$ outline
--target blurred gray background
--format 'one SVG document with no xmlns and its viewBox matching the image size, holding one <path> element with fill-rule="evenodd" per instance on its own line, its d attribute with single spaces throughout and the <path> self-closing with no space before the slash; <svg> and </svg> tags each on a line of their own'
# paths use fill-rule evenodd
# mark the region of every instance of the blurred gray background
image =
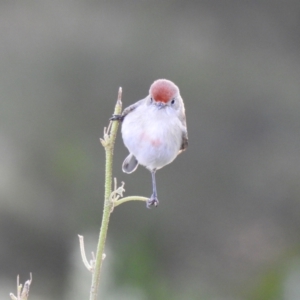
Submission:
<svg viewBox="0 0 300 300">
<path fill-rule="evenodd" d="M 146 96 L 150 85 L 157 78 L 168 78 L 177 84 L 185 101 L 190 143 L 187 151 L 157 173 L 159 205 L 157 209 L 147 210 L 142 202 L 131 202 L 116 208 L 111 217 L 101 287 L 102 299 L 166 300 L 171 299 L 212 300 L 300 300 L 300 138 L 300 1 L 195 1 L 97 0 L 2 1 L 0 5 L 0 297 L 7 300 L 9 292 L 15 292 L 16 276 L 20 274 L 22 283 L 33 273 L 33 280 L 30 299 L 88 299 L 91 275 L 81 263 L 77 234 L 85 235 L 87 254 L 95 250 L 102 213 L 104 186 L 104 150 L 98 141 L 113 111 L 119 86 L 123 86 L 123 101 L 124 107 Z M 151 175 L 142 166 L 130 176 L 121 172 L 121 164 L 127 153 L 119 134 L 114 157 L 114 176 L 125 182 L 126 195 L 151 196 Z"/>
</svg>

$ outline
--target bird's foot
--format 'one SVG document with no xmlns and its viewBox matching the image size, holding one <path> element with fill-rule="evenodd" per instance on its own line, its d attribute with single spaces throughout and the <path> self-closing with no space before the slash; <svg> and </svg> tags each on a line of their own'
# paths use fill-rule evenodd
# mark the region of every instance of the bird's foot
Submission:
<svg viewBox="0 0 300 300">
<path fill-rule="evenodd" d="M 146 204 L 147 208 L 149 208 L 150 210 L 151 206 L 153 206 L 157 207 L 159 203 L 159 202 L 156 196 L 155 195 L 151 195 L 151 196 L 148 200 Z"/>
<path fill-rule="evenodd" d="M 108 120 L 113 121 L 123 121 L 124 117 L 123 115 L 117 115 L 113 114 L 113 116 Z"/>
</svg>

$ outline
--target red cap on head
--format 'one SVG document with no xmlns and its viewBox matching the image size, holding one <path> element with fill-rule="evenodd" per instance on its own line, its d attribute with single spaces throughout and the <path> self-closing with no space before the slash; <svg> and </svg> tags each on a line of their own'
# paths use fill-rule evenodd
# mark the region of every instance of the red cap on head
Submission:
<svg viewBox="0 0 300 300">
<path fill-rule="evenodd" d="M 172 98 L 176 96 L 176 95 L 179 91 L 178 87 L 172 82 L 168 80 L 164 79 L 157 79 L 151 86 L 149 92 L 151 97 L 153 97 L 153 100 L 157 102 L 161 102 L 165 103 L 169 102 Z"/>
</svg>

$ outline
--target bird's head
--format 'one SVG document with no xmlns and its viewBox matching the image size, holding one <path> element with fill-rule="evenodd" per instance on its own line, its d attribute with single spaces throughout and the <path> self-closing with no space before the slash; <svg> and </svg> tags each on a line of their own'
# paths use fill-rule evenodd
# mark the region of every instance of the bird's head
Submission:
<svg viewBox="0 0 300 300">
<path fill-rule="evenodd" d="M 171 81 L 166 79 L 159 79 L 155 81 L 154 81 L 152 85 L 150 86 L 148 103 L 155 106 L 160 109 L 167 107 L 174 107 L 172 108 L 177 109 L 180 107 L 182 100 L 180 96 L 179 88 Z"/>
</svg>

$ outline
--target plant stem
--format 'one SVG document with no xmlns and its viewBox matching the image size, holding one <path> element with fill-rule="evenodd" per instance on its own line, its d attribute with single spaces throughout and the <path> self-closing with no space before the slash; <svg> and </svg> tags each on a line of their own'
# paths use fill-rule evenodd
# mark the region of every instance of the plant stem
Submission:
<svg viewBox="0 0 300 300">
<path fill-rule="evenodd" d="M 128 196 L 130 197 L 125 197 L 120 199 L 116 201 L 115 200 L 114 207 L 116 207 L 121 204 L 129 201 L 141 201 L 145 202 L 149 200 L 150 199 L 145 197 L 139 196 Z"/>
<path fill-rule="evenodd" d="M 104 206 L 102 220 L 97 248 L 96 257 L 92 279 L 92 283 L 90 293 L 90 300 L 96 300 L 100 281 L 100 274 L 103 258 L 104 249 L 105 245 L 108 227 L 110 215 L 113 208 L 113 202 L 109 199 L 112 191 L 112 176 L 113 154 L 114 146 L 118 128 L 120 122 L 116 121 L 111 121 L 107 129 L 104 133 L 104 138 L 101 142 L 105 149 L 106 158 L 105 173 L 105 183 Z M 114 115 L 120 115 L 122 111 L 122 103 L 121 101 L 122 91 L 121 87 L 119 90 L 117 103 L 114 111 Z"/>
</svg>

